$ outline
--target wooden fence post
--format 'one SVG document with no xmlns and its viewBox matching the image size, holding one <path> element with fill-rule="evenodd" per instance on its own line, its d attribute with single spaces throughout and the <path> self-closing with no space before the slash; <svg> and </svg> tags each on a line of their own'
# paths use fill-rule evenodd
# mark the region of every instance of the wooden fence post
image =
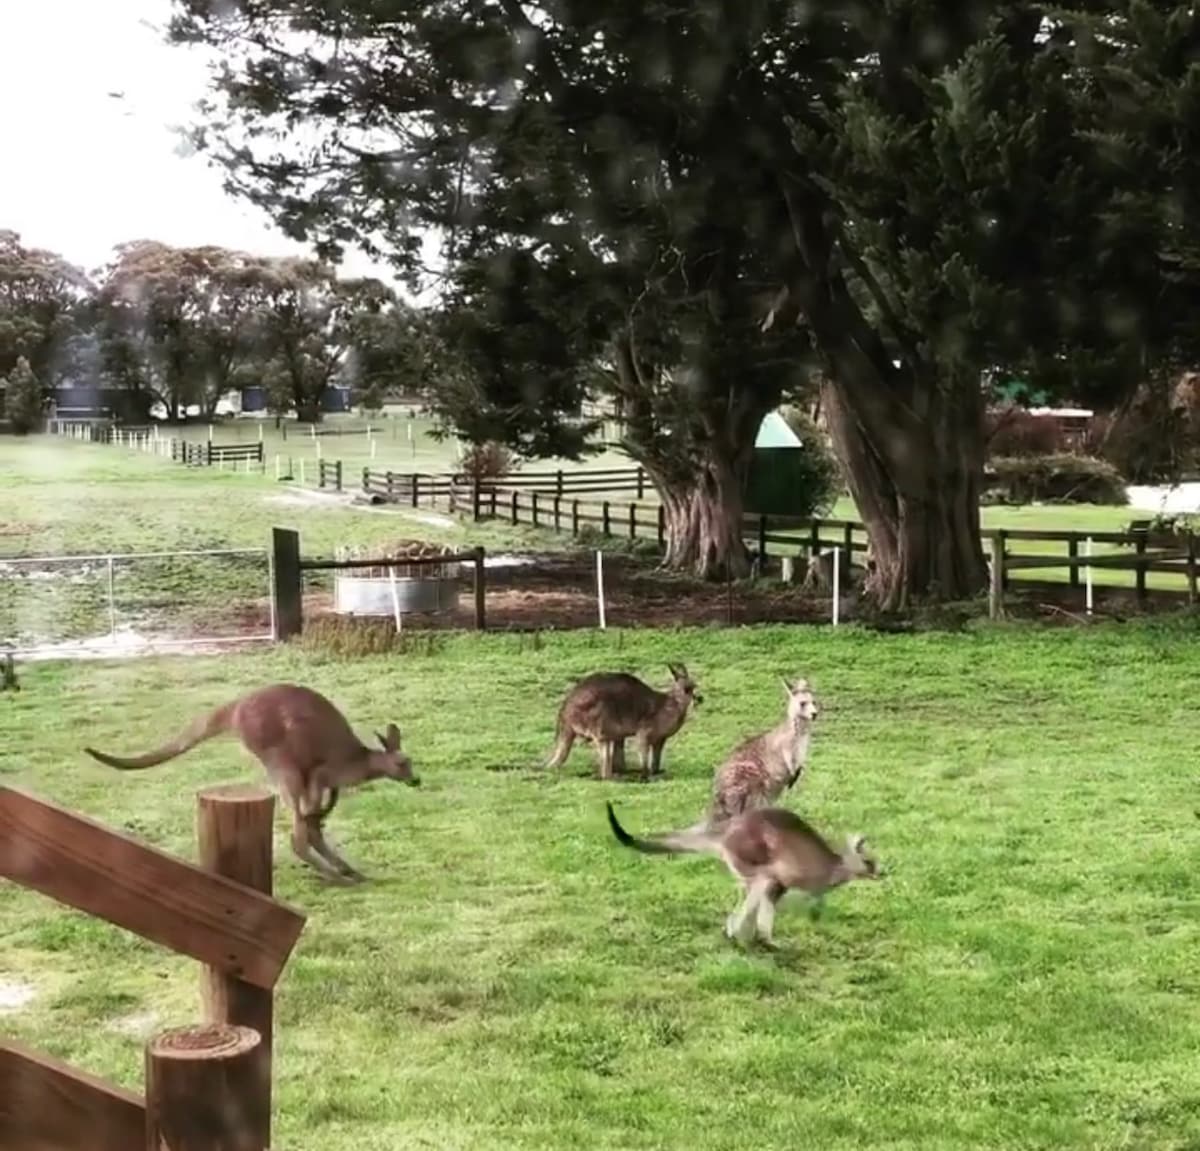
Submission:
<svg viewBox="0 0 1200 1151">
<path fill-rule="evenodd" d="M 535 487 L 531 493 L 531 521 L 534 528 L 539 527 L 539 516 L 538 493 Z"/>
<path fill-rule="evenodd" d="M 989 617 L 994 620 L 1003 618 L 1004 612 L 1005 562 L 1005 551 L 1000 533 L 994 533 L 991 538 L 991 548 L 992 556 L 989 593 Z"/>
<path fill-rule="evenodd" d="M 1194 605 L 1197 600 L 1197 553 L 1195 535 L 1189 531 L 1187 539 L 1187 561 L 1188 603 Z"/>
<path fill-rule="evenodd" d="M 1073 561 L 1077 560 L 1079 555 L 1078 538 L 1072 535 L 1068 540 L 1068 558 Z M 1078 587 L 1080 582 L 1079 571 L 1077 564 L 1072 563 L 1069 569 L 1069 586 L 1074 587 Z"/>
<path fill-rule="evenodd" d="M 556 473 L 556 496 L 560 499 L 564 493 L 564 477 L 562 469 L 558 469 Z"/>
<path fill-rule="evenodd" d="M 276 629 L 276 640 L 286 640 L 302 632 L 302 577 L 300 567 L 299 533 L 291 529 L 274 528 L 272 536 L 273 546 L 273 578 L 275 601 Z"/>
<path fill-rule="evenodd" d="M 847 573 L 853 563 L 854 524 L 849 522 L 844 526 L 843 533 L 843 546 Z"/>
<path fill-rule="evenodd" d="M 636 478 L 637 482 L 637 500 L 640 501 L 644 498 L 644 491 L 645 473 L 643 468 L 640 464 L 637 468 Z"/>
<path fill-rule="evenodd" d="M 1135 545 L 1136 553 L 1139 558 L 1136 570 L 1136 582 L 1135 587 L 1136 601 L 1141 605 L 1146 601 L 1146 580 L 1147 570 L 1144 558 L 1146 553 L 1147 539 L 1145 532 L 1140 532 Z"/>
<path fill-rule="evenodd" d="M 629 504 L 629 538 L 636 541 L 637 535 L 637 521 L 636 516 L 637 502 Z"/>
<path fill-rule="evenodd" d="M 146 1151 L 266 1151 L 267 1145 L 262 1139 L 262 1100 L 255 1083 L 255 1070 L 261 1038 L 253 1029 L 225 1024 L 211 1024 L 199 1027 L 183 1027 L 160 1033 L 145 1048 Z"/>
<path fill-rule="evenodd" d="M 561 529 L 561 495 L 555 495 L 553 503 L 553 517 L 554 529 L 557 534 Z"/>
<path fill-rule="evenodd" d="M 323 489 L 325 486 L 325 480 L 326 462 L 322 459 L 318 458 L 318 488 Z"/>
<path fill-rule="evenodd" d="M 474 550 L 474 583 L 475 621 L 476 629 L 480 631 L 486 630 L 486 580 L 485 549 L 477 546 Z"/>
<path fill-rule="evenodd" d="M 766 541 L 768 518 L 767 514 L 761 514 L 759 518 L 758 531 L 758 540 L 757 544 L 760 565 L 765 566 L 767 555 L 766 549 L 767 545 Z"/>
<path fill-rule="evenodd" d="M 271 896 L 273 892 L 272 840 L 275 794 L 262 786 L 233 784 L 212 786 L 197 793 L 197 832 L 199 864 L 208 870 Z M 210 966 L 202 967 L 203 1019 L 208 1024 L 229 1024 L 253 1029 L 260 1037 L 252 1068 L 262 1100 L 257 1110 L 263 1121 L 258 1135 L 263 1148 L 270 1145 L 273 1027 L 273 992 L 254 986 Z"/>
<path fill-rule="evenodd" d="M 513 489 L 511 493 L 511 521 L 512 525 L 517 525 L 519 521 L 519 497 L 517 489 Z"/>
<path fill-rule="evenodd" d="M 580 524 L 579 515 L 579 503 L 578 499 L 573 499 L 571 504 L 572 524 L 571 530 L 573 536 L 578 536 Z"/>
<path fill-rule="evenodd" d="M 602 533 L 606 538 L 611 534 L 610 507 L 609 501 L 606 500 L 602 502 Z"/>
<path fill-rule="evenodd" d="M 336 490 L 340 492 L 343 490 L 343 465 L 342 460 L 338 459 L 335 464 Z"/>
<path fill-rule="evenodd" d="M 490 518 L 494 520 L 497 516 L 497 490 L 494 485 L 489 489 L 490 495 Z"/>
<path fill-rule="evenodd" d="M 657 542 L 660 549 L 665 548 L 665 537 L 666 533 L 665 526 L 665 508 L 661 503 L 658 507 L 657 520 Z"/>
<path fill-rule="evenodd" d="M 994 544 L 1000 558 L 1001 582 L 1001 590 L 1006 591 L 1009 587 L 1009 578 L 1006 565 L 1007 551 L 1007 532 L 1003 529 L 999 529 L 993 535 Z"/>
<path fill-rule="evenodd" d="M 472 478 L 472 517 L 474 521 L 479 521 L 481 517 L 481 498 L 480 477 L 477 475 Z"/>
<path fill-rule="evenodd" d="M 211 438 L 206 444 L 205 450 L 206 454 L 204 463 L 208 466 L 211 466 L 213 462 L 213 444 Z"/>
<path fill-rule="evenodd" d="M 817 520 L 813 520 L 810 526 L 810 561 L 814 561 L 819 554 L 821 546 L 820 527 L 820 522 Z"/>
<path fill-rule="evenodd" d="M 411 477 L 411 506 L 415 508 L 419 506 L 419 473 L 413 473 Z"/>
</svg>

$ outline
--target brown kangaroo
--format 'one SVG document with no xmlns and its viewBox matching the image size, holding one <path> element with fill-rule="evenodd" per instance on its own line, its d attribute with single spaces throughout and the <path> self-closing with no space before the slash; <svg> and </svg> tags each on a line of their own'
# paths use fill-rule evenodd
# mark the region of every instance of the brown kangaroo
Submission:
<svg viewBox="0 0 1200 1151">
<path fill-rule="evenodd" d="M 609 825 L 621 845 L 646 853 L 703 853 L 718 856 L 743 886 L 744 900 L 726 921 L 726 934 L 731 939 L 757 936 L 770 946 L 776 906 L 787 890 L 801 890 L 813 896 L 817 910 L 826 891 L 856 879 L 877 879 L 882 875 L 875 861 L 867 855 L 864 836 L 849 837 L 845 851 L 837 854 L 815 830 L 791 810 L 769 807 L 752 809 L 714 828 L 693 829 L 642 839 L 634 838 L 619 824 L 610 802 L 607 806 Z"/>
<path fill-rule="evenodd" d="M 657 691 L 632 674 L 607 672 L 595 673 L 580 680 L 567 696 L 558 712 L 556 745 L 544 767 L 559 768 L 565 762 L 578 736 L 591 740 L 600 753 L 600 779 L 612 779 L 616 768 L 624 768 L 624 740 L 631 736 L 637 739 L 643 778 L 660 771 L 663 745 L 683 726 L 691 704 L 700 704 L 704 700 L 683 664 L 667 664 L 674 680 L 666 691 Z"/>
<path fill-rule="evenodd" d="M 420 785 L 408 756 L 402 752 L 400 730 L 390 722 L 384 735 L 376 734 L 383 750 L 371 750 L 360 741 L 339 709 L 320 693 L 299 685 L 280 683 L 253 690 L 193 721 L 183 732 L 165 746 L 140 756 L 121 758 L 86 747 L 85 752 L 103 764 L 125 770 L 145 769 L 167 762 L 210 738 L 226 733 L 236 734 L 245 748 L 262 763 L 271 782 L 286 796 L 292 810 L 292 847 L 295 855 L 332 882 L 360 882 L 366 877 L 334 852 L 324 840 L 323 823 L 337 803 L 339 789 L 353 787 L 370 780 L 388 778 L 414 786 Z"/>
<path fill-rule="evenodd" d="M 809 684 L 804 678 L 791 683 L 785 679 L 783 683 L 787 699 L 785 719 L 774 728 L 746 739 L 731 752 L 716 773 L 708 822 L 714 825 L 755 806 L 768 806 L 798 781 L 806 765 L 812 725 L 819 711 Z"/>
</svg>

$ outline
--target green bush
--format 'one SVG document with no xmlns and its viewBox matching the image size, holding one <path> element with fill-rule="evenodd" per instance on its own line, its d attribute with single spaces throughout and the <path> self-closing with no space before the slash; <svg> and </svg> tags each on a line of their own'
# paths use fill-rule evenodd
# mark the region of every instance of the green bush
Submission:
<svg viewBox="0 0 1200 1151">
<path fill-rule="evenodd" d="M 1003 457 L 992 460 L 987 468 L 982 502 L 994 504 L 1063 503 L 1082 503 L 1104 505 L 1126 505 L 1128 497 L 1124 480 L 1112 464 L 1093 457 L 1064 453 L 1046 456 Z"/>
<path fill-rule="evenodd" d="M 38 381 L 25 357 L 20 357 L 8 378 L 5 399 L 5 414 L 14 432 L 20 436 L 39 429 L 43 416 L 43 395 Z"/>
<path fill-rule="evenodd" d="M 750 468 L 745 499 L 746 511 L 753 514 L 784 515 L 804 517 L 827 515 L 844 487 L 840 468 L 822 433 L 807 418 L 789 412 L 788 421 L 802 440 L 802 447 L 756 449 Z"/>
</svg>

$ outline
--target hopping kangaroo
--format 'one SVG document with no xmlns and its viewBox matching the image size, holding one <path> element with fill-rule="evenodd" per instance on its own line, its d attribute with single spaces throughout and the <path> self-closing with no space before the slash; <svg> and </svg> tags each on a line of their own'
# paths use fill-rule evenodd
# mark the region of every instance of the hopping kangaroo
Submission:
<svg viewBox="0 0 1200 1151">
<path fill-rule="evenodd" d="M 366 878 L 328 847 L 323 834 L 323 823 L 337 803 L 339 790 L 383 777 L 418 786 L 409 757 L 401 751 L 400 729 L 390 722 L 384 735 L 376 734 L 383 750 L 368 749 L 356 736 L 344 716 L 330 700 L 310 688 L 289 684 L 274 684 L 249 692 L 195 720 L 171 742 L 142 756 L 121 758 L 86 747 L 86 753 L 103 764 L 125 770 L 145 769 L 165 763 L 209 739 L 225 733 L 235 733 L 244 747 L 262 763 L 271 782 L 285 795 L 293 811 L 292 848 L 296 856 L 333 882 L 356 882 Z"/>
<path fill-rule="evenodd" d="M 712 801 L 708 821 L 713 826 L 753 807 L 768 806 L 798 781 L 806 765 L 812 723 L 819 712 L 808 682 L 803 678 L 792 683 L 782 680 L 787 699 L 785 719 L 774 728 L 746 739 L 730 753 L 715 775 Z"/>
<path fill-rule="evenodd" d="M 877 879 L 880 875 L 876 862 L 867 855 L 864 836 L 850 837 L 843 853 L 836 853 L 816 831 L 792 811 L 771 807 L 751 809 L 715 829 L 694 829 L 642 839 L 634 838 L 619 824 L 610 802 L 607 806 L 609 824 L 617 840 L 625 846 L 646 853 L 703 853 L 719 857 L 741 884 L 745 892 L 743 901 L 727 920 L 726 933 L 731 939 L 757 936 L 770 945 L 776 906 L 787 890 L 802 890 L 815 898 L 817 907 L 826 891 L 856 879 Z"/>
<path fill-rule="evenodd" d="M 556 744 L 545 768 L 559 768 L 566 760 L 578 736 L 591 740 L 600 753 L 600 779 L 613 779 L 614 769 L 624 768 L 624 739 L 634 736 L 637 740 L 643 777 L 660 771 L 663 744 L 683 726 L 691 704 L 700 704 L 704 700 L 683 664 L 667 664 L 674 680 L 666 691 L 658 691 L 628 673 L 595 673 L 580 680 L 567 696 L 558 712 Z"/>
</svg>

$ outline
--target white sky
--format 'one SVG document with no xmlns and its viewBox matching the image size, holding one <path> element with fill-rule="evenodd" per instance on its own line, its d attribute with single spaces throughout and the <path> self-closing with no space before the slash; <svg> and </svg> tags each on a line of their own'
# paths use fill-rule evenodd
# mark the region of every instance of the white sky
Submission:
<svg viewBox="0 0 1200 1151">
<path fill-rule="evenodd" d="M 0 0 L 0 158 L 0 227 L 17 231 L 27 245 L 52 249 L 89 271 L 108 261 L 113 245 L 124 240 L 152 239 L 178 246 L 210 243 L 267 255 L 305 254 L 306 249 L 278 233 L 263 212 L 223 192 L 220 174 L 201 156 L 184 157 L 171 127 L 191 122 L 190 108 L 206 89 L 205 58 L 195 51 L 164 45 L 162 31 L 170 15 L 170 0 Z M 392 276 L 357 253 L 347 253 L 343 274 Z M 109 92 L 124 93 L 124 99 L 110 99 Z"/>
</svg>

